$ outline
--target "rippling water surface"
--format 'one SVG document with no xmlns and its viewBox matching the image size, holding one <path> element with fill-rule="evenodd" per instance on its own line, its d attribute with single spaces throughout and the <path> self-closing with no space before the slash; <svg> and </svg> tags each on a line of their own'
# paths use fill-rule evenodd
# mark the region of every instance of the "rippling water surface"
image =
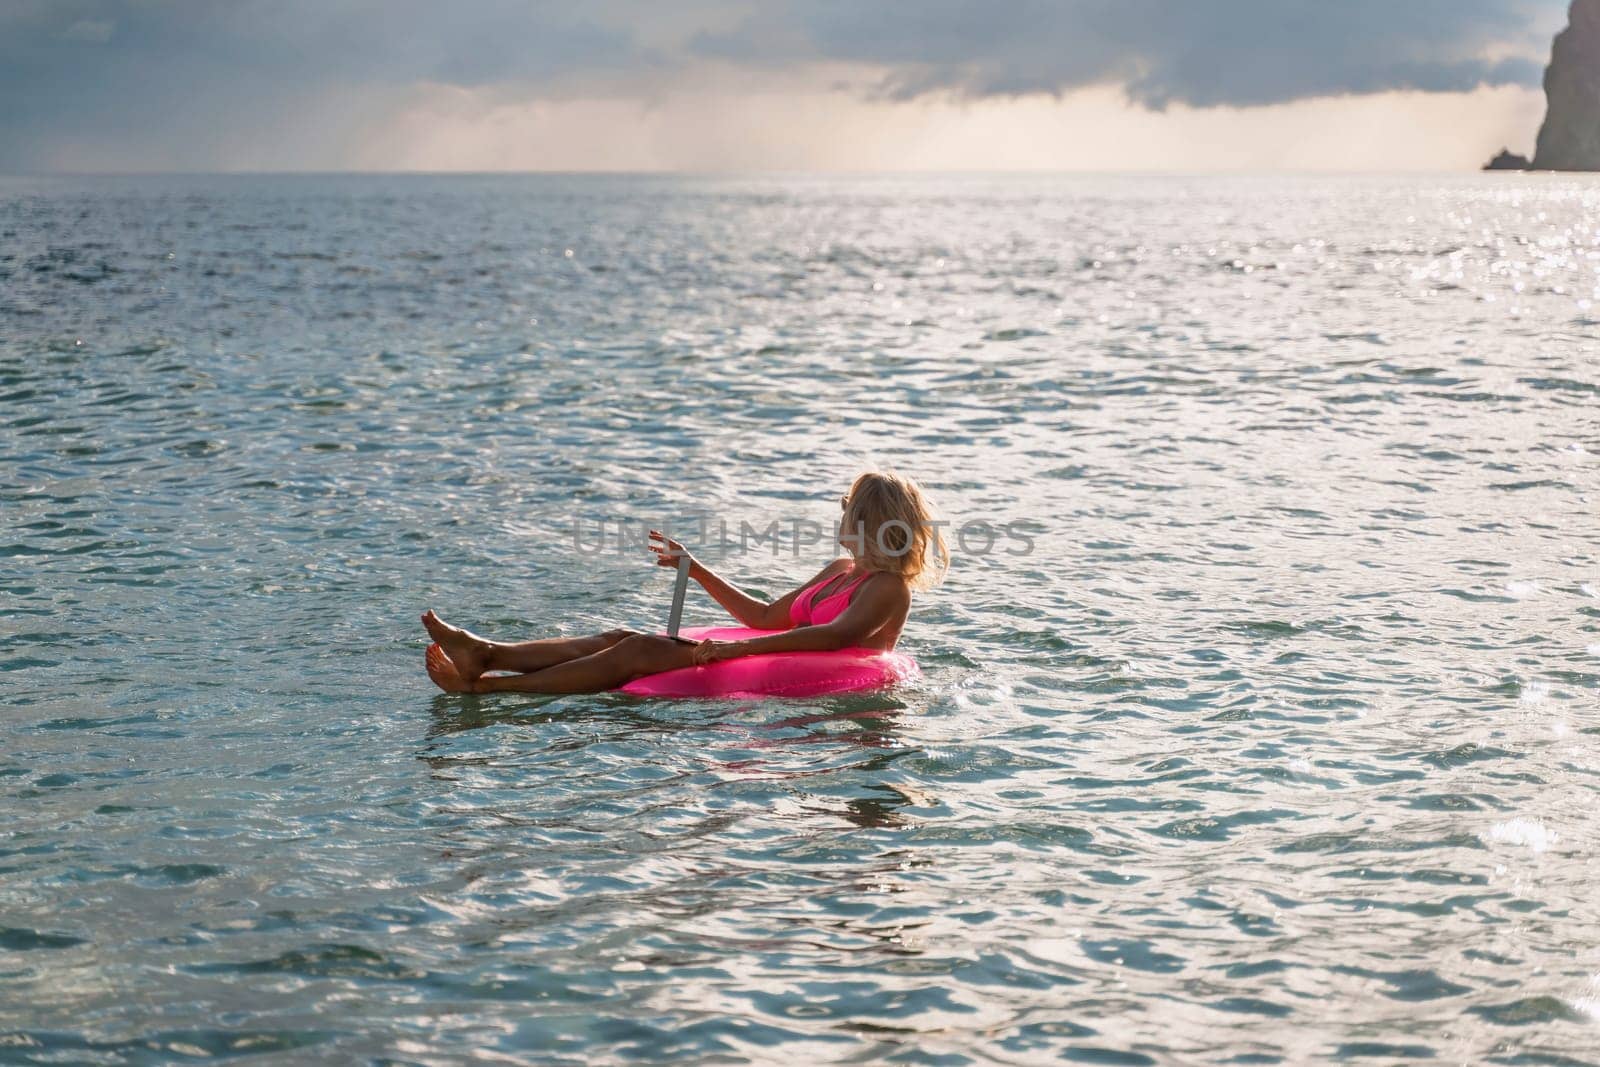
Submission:
<svg viewBox="0 0 1600 1067">
<path fill-rule="evenodd" d="M 291 1062 L 1086 1062 L 1474 1061 L 1552 1064 L 1600 1060 L 1600 877 L 1593 830 L 1600 798 L 1600 371 L 1600 180 L 1514 175 L 1426 179 L 236 178 L 0 179 L 0 1061 L 143 1063 L 254 1056 Z M 830 520 L 848 478 L 872 461 L 922 476 L 951 519 L 1018 524 L 1035 548 L 970 541 L 943 588 L 921 596 L 904 640 L 926 677 L 889 695 L 751 704 L 439 695 L 421 672 L 422 607 L 495 635 L 523 637 L 662 622 L 671 581 L 639 551 L 584 552 L 573 524 L 624 519 Z M 820 548 L 711 546 L 703 558 L 753 589 L 777 594 L 822 564 Z"/>
</svg>

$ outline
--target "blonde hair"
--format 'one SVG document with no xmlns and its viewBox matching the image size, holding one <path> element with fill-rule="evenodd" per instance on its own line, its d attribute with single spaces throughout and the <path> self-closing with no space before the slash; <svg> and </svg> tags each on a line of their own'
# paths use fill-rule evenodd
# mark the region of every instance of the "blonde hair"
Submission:
<svg viewBox="0 0 1600 1067">
<path fill-rule="evenodd" d="M 844 500 L 839 540 L 850 549 L 857 562 L 868 570 L 898 574 L 914 589 L 927 589 L 942 580 L 950 563 L 949 549 L 935 518 L 935 511 L 914 479 L 891 472 L 867 472 L 857 476 Z"/>
</svg>

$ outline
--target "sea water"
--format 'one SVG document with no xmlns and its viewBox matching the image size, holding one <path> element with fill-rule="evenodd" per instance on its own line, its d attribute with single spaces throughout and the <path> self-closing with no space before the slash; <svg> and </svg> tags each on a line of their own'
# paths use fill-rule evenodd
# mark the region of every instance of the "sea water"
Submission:
<svg viewBox="0 0 1600 1067">
<path fill-rule="evenodd" d="M 1564 1063 L 1600 1061 L 1600 810 L 1600 179 L 1541 175 L 1376 178 L 309 176 L 0 179 L 0 1062 L 158 1063 L 253 1057 L 274 1062 L 1302 1062 L 1316 1059 Z M 664 624 L 673 579 L 630 535 L 650 523 L 707 524 L 700 558 L 745 588 L 774 597 L 812 575 L 831 552 L 799 531 L 837 521 L 839 493 L 873 463 L 920 477 L 963 538 L 944 586 L 919 595 L 903 640 L 925 677 L 893 692 L 802 702 L 443 696 L 423 674 L 421 610 L 508 640 Z M 722 618 L 696 594 L 686 624 Z"/>
</svg>

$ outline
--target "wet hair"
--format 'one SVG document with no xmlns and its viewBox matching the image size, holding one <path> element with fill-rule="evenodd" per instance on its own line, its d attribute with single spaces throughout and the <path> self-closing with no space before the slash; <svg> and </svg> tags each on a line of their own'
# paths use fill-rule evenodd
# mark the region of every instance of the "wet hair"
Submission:
<svg viewBox="0 0 1600 1067">
<path fill-rule="evenodd" d="M 890 472 L 864 472 L 856 478 L 842 503 L 840 538 L 859 564 L 871 571 L 897 574 L 913 588 L 929 588 L 942 580 L 951 560 L 944 537 L 935 522 L 936 514 L 915 479 Z"/>
</svg>

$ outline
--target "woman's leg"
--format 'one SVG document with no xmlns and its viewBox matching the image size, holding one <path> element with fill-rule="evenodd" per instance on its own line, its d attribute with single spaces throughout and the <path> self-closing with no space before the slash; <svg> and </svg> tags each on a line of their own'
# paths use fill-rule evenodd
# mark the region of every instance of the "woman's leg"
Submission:
<svg viewBox="0 0 1600 1067">
<path fill-rule="evenodd" d="M 584 657 L 606 649 L 636 633 L 626 629 L 616 629 L 599 634 L 580 637 L 541 639 L 518 643 L 490 642 L 484 669 L 524 673 L 538 671 L 567 661 Z"/>
<path fill-rule="evenodd" d="M 613 689 L 639 676 L 691 665 L 694 646 L 659 636 L 634 634 L 598 652 L 532 672 L 509 676 L 481 676 L 469 687 L 472 692 L 589 693 Z M 435 681 L 447 688 L 439 676 L 435 675 Z"/>
<path fill-rule="evenodd" d="M 421 616 L 424 626 L 450 659 L 462 680 L 470 683 L 488 670 L 531 672 L 601 651 L 632 635 L 634 631 L 619 629 L 585 637 L 544 639 L 517 643 L 493 642 L 463 629 L 449 625 L 430 610 Z"/>
</svg>

